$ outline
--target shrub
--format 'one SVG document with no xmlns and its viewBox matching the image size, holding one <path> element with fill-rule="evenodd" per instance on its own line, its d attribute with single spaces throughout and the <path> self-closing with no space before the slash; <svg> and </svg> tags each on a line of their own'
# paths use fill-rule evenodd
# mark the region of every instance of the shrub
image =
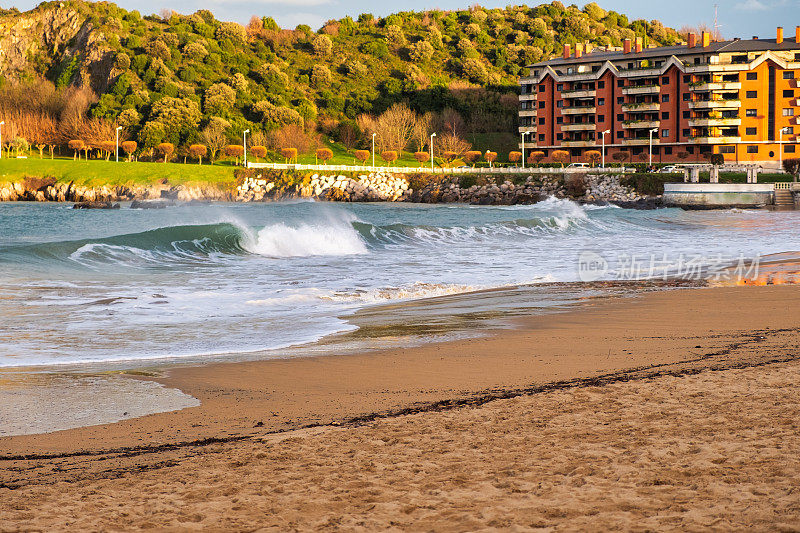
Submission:
<svg viewBox="0 0 800 533">
<path fill-rule="evenodd" d="M 315 54 L 321 56 L 329 54 L 331 52 L 333 44 L 329 36 L 325 35 L 317 35 L 312 41 L 312 47 Z"/>
<path fill-rule="evenodd" d="M 367 150 L 355 150 L 354 153 L 354 157 L 358 160 L 364 163 L 368 160 L 370 156 L 370 152 Z"/>
<path fill-rule="evenodd" d="M 170 160 L 175 150 L 175 146 L 171 143 L 159 143 L 156 148 L 159 153 L 162 154 L 165 163 Z"/>
<path fill-rule="evenodd" d="M 409 55 L 412 60 L 419 63 L 423 63 L 428 61 L 432 58 L 434 51 L 433 46 L 429 42 L 422 40 L 409 46 Z"/>
<path fill-rule="evenodd" d="M 569 156 L 570 158 L 569 152 L 562 150 L 555 150 L 551 156 L 554 161 L 561 164 L 562 168 L 566 162 L 569 161 Z"/>
<path fill-rule="evenodd" d="M 510 151 L 508 157 L 509 162 L 516 163 L 520 162 L 522 158 L 522 153 L 518 151 Z"/>
<path fill-rule="evenodd" d="M 198 164 L 202 164 L 202 158 L 207 155 L 208 149 L 205 145 L 201 144 L 193 144 L 189 146 L 188 151 L 191 156 L 192 157 L 198 160 Z"/>
<path fill-rule="evenodd" d="M 658 195 L 663 194 L 664 187 L 664 183 L 683 182 L 683 176 L 679 175 L 674 175 L 655 173 L 636 173 L 634 174 L 627 174 L 621 178 L 621 184 L 628 187 L 631 187 L 640 194 L 647 195 Z"/>
<path fill-rule="evenodd" d="M 414 157 L 420 164 L 421 167 L 423 163 L 428 162 L 430 158 L 430 154 L 427 152 L 419 152 L 419 151 L 414 153 Z"/>
<path fill-rule="evenodd" d="M 252 153 L 254 157 L 261 159 L 265 158 L 267 155 L 267 149 L 265 146 L 257 145 L 252 147 L 251 148 L 251 153 Z"/>
<path fill-rule="evenodd" d="M 291 160 L 295 160 L 297 157 L 297 149 L 295 148 L 282 148 L 280 151 L 281 154 L 287 161 Z"/>
<path fill-rule="evenodd" d="M 316 157 L 321 160 L 325 163 L 333 157 L 333 153 L 330 149 L 326 148 L 321 148 L 316 150 Z"/>
<path fill-rule="evenodd" d="M 715 166 L 723 165 L 724 163 L 724 158 L 723 154 L 719 153 L 716 153 L 711 155 L 710 160 L 711 164 Z"/>
<path fill-rule="evenodd" d="M 389 163 L 393 162 L 398 159 L 398 155 L 397 152 L 393 151 L 386 151 L 381 153 L 381 155 L 382 159 L 388 163 Z"/>
</svg>

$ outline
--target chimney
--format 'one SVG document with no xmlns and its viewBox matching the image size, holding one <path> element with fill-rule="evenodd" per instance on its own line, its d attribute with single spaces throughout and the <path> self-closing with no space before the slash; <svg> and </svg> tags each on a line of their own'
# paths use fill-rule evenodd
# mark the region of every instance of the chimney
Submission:
<svg viewBox="0 0 800 533">
<path fill-rule="evenodd" d="M 636 53 L 641 53 L 643 49 L 643 39 L 640 37 L 636 39 L 636 48 L 635 46 Z"/>
<path fill-rule="evenodd" d="M 783 28 L 784 27 L 778 27 L 777 29 L 776 42 L 778 44 L 782 44 L 784 39 Z"/>
<path fill-rule="evenodd" d="M 697 35 L 694 33 L 689 33 L 688 38 L 688 47 L 691 48 L 695 48 L 697 45 Z"/>
<path fill-rule="evenodd" d="M 565 59 L 569 59 L 571 55 L 571 48 L 569 44 L 564 44 L 563 51 L 563 58 Z"/>
<path fill-rule="evenodd" d="M 711 40 L 711 36 L 709 32 L 703 31 L 702 34 L 702 47 L 705 48 L 709 47 L 710 45 Z"/>
<path fill-rule="evenodd" d="M 623 54 L 627 54 L 631 53 L 631 49 L 632 43 L 630 39 L 625 39 L 623 43 Z"/>
<path fill-rule="evenodd" d="M 758 40 L 759 38 L 758 36 L 754 36 L 753 35 L 752 40 Z"/>
<path fill-rule="evenodd" d="M 587 55 L 591 53 L 593 49 L 593 45 L 589 42 L 586 42 L 585 47 L 585 52 Z M 798 32 L 800 32 L 800 27 L 798 27 Z"/>
<path fill-rule="evenodd" d="M 578 43 L 576 44 L 575 53 L 575 57 L 580 59 L 583 55 L 583 45 L 582 43 Z"/>
<path fill-rule="evenodd" d="M 796 29 L 795 43 L 800 43 L 800 26 L 797 26 Z"/>
</svg>

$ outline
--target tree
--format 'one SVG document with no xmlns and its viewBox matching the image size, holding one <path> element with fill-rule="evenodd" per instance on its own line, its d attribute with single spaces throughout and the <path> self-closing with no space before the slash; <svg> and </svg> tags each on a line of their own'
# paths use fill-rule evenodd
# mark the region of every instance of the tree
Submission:
<svg viewBox="0 0 800 533">
<path fill-rule="evenodd" d="M 206 156 L 208 149 L 205 145 L 201 144 L 193 144 L 188 147 L 188 151 L 191 156 L 192 157 L 198 160 L 198 164 L 202 166 L 202 158 Z"/>
<path fill-rule="evenodd" d="M 485 160 L 490 164 L 490 169 L 495 161 L 499 155 L 495 152 L 487 151 L 484 155 Z"/>
<path fill-rule="evenodd" d="M 174 144 L 166 142 L 162 142 L 157 147 L 157 151 L 162 155 L 164 159 L 164 163 L 168 162 L 172 157 L 174 153 L 175 149 Z"/>
<path fill-rule="evenodd" d="M 278 129 L 289 124 L 296 124 L 302 127 L 304 123 L 303 119 L 296 110 L 285 107 L 279 107 L 266 100 L 262 100 L 255 103 L 252 107 L 252 111 L 256 114 L 267 129 Z"/>
<path fill-rule="evenodd" d="M 432 45 L 427 41 L 421 40 L 409 46 L 409 57 L 414 61 L 420 63 L 424 63 L 428 61 L 433 57 L 434 49 Z"/>
<path fill-rule="evenodd" d="M 626 151 L 619 151 L 612 154 L 612 159 L 620 163 L 629 159 L 630 154 Z M 678 155 L 680 158 L 680 153 Z M 686 152 L 681 152 L 684 153 Z M 688 157 L 688 152 L 687 155 Z"/>
<path fill-rule="evenodd" d="M 74 153 L 73 160 L 79 159 L 79 152 L 83 150 L 84 146 L 84 140 L 73 139 L 68 142 L 68 147 L 75 152 Z"/>
<path fill-rule="evenodd" d="M 332 76 L 329 68 L 325 65 L 315 64 L 312 68 L 310 80 L 315 87 L 321 87 L 325 86 L 331 82 Z"/>
<path fill-rule="evenodd" d="M 354 157 L 358 160 L 363 164 L 365 164 L 367 160 L 368 160 L 370 156 L 370 152 L 367 150 L 355 150 L 354 153 Z"/>
<path fill-rule="evenodd" d="M 484 64 L 478 58 L 468 58 L 463 61 L 462 66 L 463 75 L 475 83 L 485 84 L 488 80 L 488 73 Z"/>
<path fill-rule="evenodd" d="M 419 151 L 414 153 L 414 157 L 420 164 L 421 168 L 422 164 L 428 162 L 430 158 L 430 156 L 429 152 L 428 152 Z"/>
<path fill-rule="evenodd" d="M 108 161 L 111 155 L 115 153 L 117 149 L 117 145 L 115 141 L 102 141 L 99 146 L 100 150 L 104 153 L 105 159 Z"/>
<path fill-rule="evenodd" d="M 236 101 L 236 91 L 231 87 L 224 83 L 215 83 L 208 88 L 205 92 L 205 99 L 204 106 L 206 113 L 214 115 L 223 115 L 227 113 Z"/>
<path fill-rule="evenodd" d="M 330 149 L 326 148 L 321 148 L 316 150 L 316 157 L 321 160 L 322 160 L 325 165 L 327 161 L 333 157 L 333 153 Z"/>
<path fill-rule="evenodd" d="M 439 140 L 439 145 L 442 151 L 447 152 L 451 152 L 456 155 L 453 159 L 470 150 L 471 144 L 457 135 L 450 133 L 448 133 L 441 136 Z"/>
<path fill-rule="evenodd" d="M 473 151 L 469 150 L 463 154 L 463 159 L 468 163 L 472 164 L 474 168 L 474 164 L 481 156 L 481 152 L 477 151 Z"/>
<path fill-rule="evenodd" d="M 711 164 L 715 166 L 719 166 L 724 164 L 724 158 L 723 154 L 719 153 L 713 153 L 715 154 L 711 154 L 710 160 Z"/>
<path fill-rule="evenodd" d="M 542 151 L 531 151 L 528 157 L 528 163 L 533 165 L 537 165 L 545 157 L 545 153 Z"/>
<path fill-rule="evenodd" d="M 262 145 L 256 145 L 251 147 L 251 152 L 253 156 L 259 159 L 262 159 L 266 157 L 268 152 L 266 147 Z"/>
<path fill-rule="evenodd" d="M 445 161 L 449 163 L 456 159 L 457 158 L 459 154 L 453 151 L 447 150 L 446 150 L 442 152 L 442 157 Z"/>
<path fill-rule="evenodd" d="M 602 159 L 602 155 L 599 151 L 593 150 L 588 150 L 584 155 L 589 162 L 594 166 L 598 165 Z"/>
<path fill-rule="evenodd" d="M 164 97 L 153 104 L 151 112 L 151 120 L 161 123 L 164 129 L 165 137 L 172 141 L 176 142 L 194 132 L 202 116 L 198 103 L 188 98 L 182 98 Z"/>
<path fill-rule="evenodd" d="M 397 160 L 398 157 L 397 152 L 393 151 L 386 151 L 381 153 L 381 155 L 382 159 L 388 163 L 391 163 Z"/>
<path fill-rule="evenodd" d="M 245 28 L 240 24 L 233 22 L 222 22 L 216 30 L 216 38 L 221 41 L 227 39 L 229 39 L 234 42 L 245 43 L 247 39 L 247 33 Z"/>
<path fill-rule="evenodd" d="M 789 159 L 784 159 L 782 164 L 785 171 L 791 175 L 792 175 L 795 182 L 798 181 L 798 176 L 800 173 L 800 159 L 796 158 L 787 158 Z"/>
<path fill-rule="evenodd" d="M 324 56 L 329 54 L 332 50 L 333 43 L 328 35 L 317 35 L 312 41 L 312 47 L 316 55 L 320 56 Z"/>
<path fill-rule="evenodd" d="M 296 148 L 282 148 L 280 151 L 281 155 L 285 158 L 286 162 L 292 160 L 296 160 L 298 152 Z"/>
<path fill-rule="evenodd" d="M 556 150 L 550 155 L 554 162 L 560 163 L 563 169 L 564 164 L 569 161 L 570 156 L 569 152 L 562 150 Z"/>
<path fill-rule="evenodd" d="M 518 151 L 511 151 L 508 156 L 509 162 L 516 163 L 520 162 L 522 158 L 522 153 Z"/>
<path fill-rule="evenodd" d="M 136 151 L 137 147 L 137 143 L 134 141 L 123 141 L 120 146 L 128 157 L 128 161 L 130 162 L 132 158 L 132 154 Z"/>
<path fill-rule="evenodd" d="M 225 147 L 224 152 L 226 156 L 230 157 L 234 157 L 236 160 L 236 165 L 240 164 L 239 163 L 239 159 L 244 155 L 244 145 L 230 145 L 230 144 Z"/>
</svg>

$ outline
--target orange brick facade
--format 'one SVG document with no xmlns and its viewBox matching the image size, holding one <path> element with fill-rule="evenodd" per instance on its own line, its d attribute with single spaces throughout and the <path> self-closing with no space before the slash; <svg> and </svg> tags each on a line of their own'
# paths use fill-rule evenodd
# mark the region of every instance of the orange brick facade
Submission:
<svg viewBox="0 0 800 533">
<path fill-rule="evenodd" d="M 584 55 L 580 44 L 573 55 L 566 45 L 563 57 L 530 66 L 530 76 L 520 80 L 520 146 L 536 158 L 551 162 L 554 151 L 567 151 L 572 162 L 587 162 L 586 152 L 601 150 L 605 131 L 606 161 L 647 162 L 651 156 L 654 163 L 707 162 L 713 153 L 721 153 L 728 162 L 777 164 L 778 159 L 798 156 L 798 136 L 800 130 L 800 31 L 799 27 L 794 40 L 784 41 L 780 30 L 774 40 L 712 42 L 706 33 L 699 39 L 690 35 L 689 44 L 674 47 L 642 49 L 641 43 L 626 42 L 622 50 L 602 50 Z"/>
</svg>

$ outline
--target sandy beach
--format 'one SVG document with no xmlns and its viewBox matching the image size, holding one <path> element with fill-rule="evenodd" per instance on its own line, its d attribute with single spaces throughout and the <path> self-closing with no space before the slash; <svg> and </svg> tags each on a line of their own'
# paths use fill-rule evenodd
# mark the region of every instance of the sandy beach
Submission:
<svg viewBox="0 0 800 533">
<path fill-rule="evenodd" d="M 797 492 L 798 395 L 794 387 L 800 374 L 796 286 L 671 290 L 614 300 L 596 301 L 566 313 L 523 319 L 517 329 L 477 339 L 354 355 L 174 368 L 156 380 L 199 398 L 201 406 L 95 427 L 0 439 L 0 529 L 28 529 L 231 528 L 403 530 L 728 528 L 789 529 L 800 527 L 800 496 Z"/>
</svg>

